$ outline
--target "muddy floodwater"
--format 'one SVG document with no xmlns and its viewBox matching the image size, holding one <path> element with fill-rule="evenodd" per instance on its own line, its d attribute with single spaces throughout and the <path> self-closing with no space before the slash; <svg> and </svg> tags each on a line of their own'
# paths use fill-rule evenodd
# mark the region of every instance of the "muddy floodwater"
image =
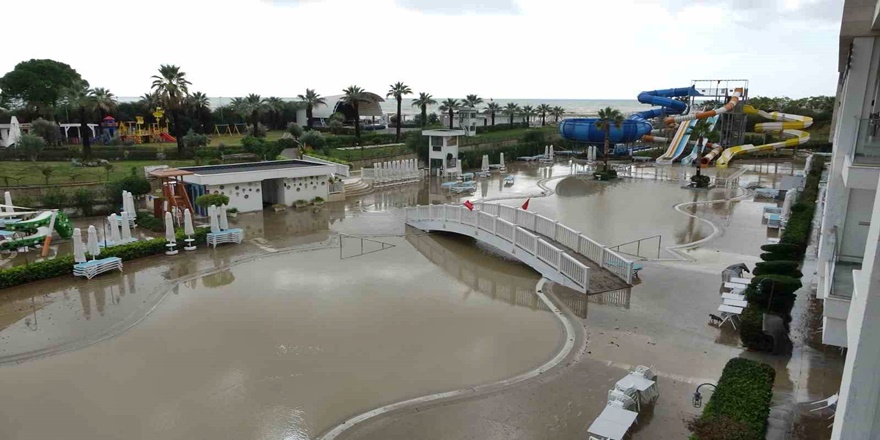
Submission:
<svg viewBox="0 0 880 440">
<path fill-rule="evenodd" d="M 428 239 L 389 237 L 377 239 L 394 247 L 361 256 L 358 246 L 343 247 L 342 259 L 337 247 L 265 257 L 182 283 L 170 291 L 144 320 L 117 336 L 74 351 L 0 367 L 0 391 L 5 397 L 0 404 L 0 438 L 18 439 L 69 438 L 184 439 L 203 438 L 260 439 L 311 439 L 349 416 L 402 399 L 496 381 L 536 368 L 551 358 L 562 346 L 564 334 L 561 322 L 533 297 L 538 276 L 519 264 L 478 256 L 483 251 L 470 244 L 455 241 L 439 246 Z M 435 260 L 452 245 L 472 268 L 477 266 L 478 278 L 439 266 Z M 521 305 L 508 295 L 494 296 L 494 290 L 522 295 Z M 479 292 L 480 284 L 492 284 L 491 290 Z M 491 261 L 485 269 L 479 269 L 480 260 Z M 375 250 L 375 244 L 367 244 L 366 251 Z"/>
</svg>

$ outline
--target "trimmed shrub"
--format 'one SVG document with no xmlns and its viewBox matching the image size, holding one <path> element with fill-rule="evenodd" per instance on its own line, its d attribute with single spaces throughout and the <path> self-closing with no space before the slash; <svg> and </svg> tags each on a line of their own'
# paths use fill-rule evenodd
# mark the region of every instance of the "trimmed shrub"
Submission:
<svg viewBox="0 0 880 440">
<path fill-rule="evenodd" d="M 310 147 L 313 149 L 318 150 L 328 146 L 326 138 L 321 132 L 313 130 L 309 130 L 304 133 L 299 139 L 301 145 Z"/>
<path fill-rule="evenodd" d="M 62 137 L 59 125 L 55 122 L 46 120 L 42 118 L 38 118 L 31 123 L 31 128 L 30 132 L 35 135 L 42 137 L 49 146 L 55 146 L 61 143 Z"/>
<path fill-rule="evenodd" d="M 40 154 L 46 146 L 46 141 L 40 136 L 29 134 L 23 134 L 16 145 L 16 149 L 24 152 L 28 160 L 35 162 Z"/>
<path fill-rule="evenodd" d="M 779 260 L 779 261 L 757 262 L 752 274 L 756 276 L 773 274 L 787 276 L 800 279 L 803 275 L 799 270 L 799 263 L 795 261 Z"/>
<path fill-rule="evenodd" d="M 229 204 L 229 197 L 225 195 L 221 194 L 205 194 L 196 198 L 195 203 L 201 207 L 206 208 L 212 205 L 218 206 L 225 205 Z"/>
<path fill-rule="evenodd" d="M 94 211 L 95 201 L 95 192 L 87 188 L 80 188 L 74 191 L 72 198 L 73 205 L 79 210 L 82 215 L 87 217 L 92 215 Z"/>
<path fill-rule="evenodd" d="M 303 129 L 300 125 L 295 122 L 289 122 L 286 127 L 286 132 L 293 136 L 296 140 L 303 135 Z"/>
<path fill-rule="evenodd" d="M 790 255 L 794 257 L 802 255 L 803 249 L 799 246 L 795 244 L 787 243 L 780 243 L 776 244 L 768 244 L 761 246 L 761 249 L 767 252 L 774 253 L 782 255 Z"/>
<path fill-rule="evenodd" d="M 750 427 L 745 423 L 734 419 L 728 416 L 720 416 L 709 419 L 705 419 L 698 417 L 688 422 L 688 429 L 694 434 L 689 438 L 703 440 L 740 440 L 746 438 L 751 435 Z"/>
<path fill-rule="evenodd" d="M 47 190 L 43 195 L 41 201 L 43 208 L 47 208 L 60 209 L 65 207 L 67 203 L 67 195 L 62 192 L 58 187 L 54 187 Z"/>
<path fill-rule="evenodd" d="M 207 135 L 195 133 L 191 128 L 182 138 L 183 145 L 188 148 L 194 149 L 198 147 L 203 147 L 208 145 L 210 141 L 209 137 Z"/>
<path fill-rule="evenodd" d="M 616 170 L 612 169 L 607 170 L 603 170 L 595 172 L 593 177 L 597 180 L 606 181 L 612 180 L 617 178 L 617 174 Z"/>
<path fill-rule="evenodd" d="M 798 255 L 783 254 L 773 253 L 771 252 L 761 253 L 760 258 L 765 262 L 786 261 L 790 261 L 794 258 L 800 259 L 802 257 Z"/>
<path fill-rule="evenodd" d="M 143 228 L 155 232 L 164 232 L 165 228 L 163 221 L 157 218 L 151 213 L 142 211 L 137 211 L 137 218 L 136 222 L 139 228 Z"/>
<path fill-rule="evenodd" d="M 742 358 L 734 358 L 729 361 L 723 371 L 715 391 L 700 418 L 701 432 L 711 431 L 712 424 L 729 424 L 733 422 L 746 425 L 748 429 L 734 437 L 738 440 L 761 440 L 765 439 L 772 395 L 772 389 L 775 378 L 775 371 L 769 365 Z M 708 440 L 716 438 L 726 439 L 728 437 L 697 437 L 701 440 Z"/>
<path fill-rule="evenodd" d="M 751 283 L 746 289 L 744 293 L 748 302 L 751 304 L 779 315 L 788 323 L 791 319 L 790 312 L 794 304 L 796 297 L 795 292 L 802 287 L 801 280 L 787 276 L 777 275 L 761 275 L 754 278 Z"/>
<path fill-rule="evenodd" d="M 709 186 L 710 180 L 709 176 L 703 175 L 693 175 L 690 179 L 696 188 L 706 188 Z"/>
<path fill-rule="evenodd" d="M 772 338 L 763 332 L 763 319 L 764 309 L 757 306 L 751 305 L 745 309 L 739 317 L 740 324 L 739 329 L 740 339 L 743 345 L 750 349 L 760 351 L 768 351 L 772 350 L 773 343 Z"/>
</svg>

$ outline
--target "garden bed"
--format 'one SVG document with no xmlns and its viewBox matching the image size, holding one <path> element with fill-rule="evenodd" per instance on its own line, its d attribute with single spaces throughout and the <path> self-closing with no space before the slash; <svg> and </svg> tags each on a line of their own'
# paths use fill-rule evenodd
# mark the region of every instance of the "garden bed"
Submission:
<svg viewBox="0 0 880 440">
<path fill-rule="evenodd" d="M 772 389 L 775 378 L 775 370 L 769 365 L 742 358 L 734 358 L 729 361 L 723 371 L 714 393 L 701 416 L 691 422 L 689 427 L 693 433 L 691 439 L 696 440 L 723 439 L 752 440 L 763 440 L 765 437 L 772 396 Z"/>
</svg>

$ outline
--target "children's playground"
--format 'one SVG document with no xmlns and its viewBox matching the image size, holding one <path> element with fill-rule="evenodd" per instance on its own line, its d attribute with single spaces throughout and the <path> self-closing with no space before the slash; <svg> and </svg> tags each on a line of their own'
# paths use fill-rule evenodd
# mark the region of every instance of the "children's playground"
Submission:
<svg viewBox="0 0 880 440">
<path fill-rule="evenodd" d="M 749 80 L 722 79 L 718 80 L 693 80 L 691 86 L 640 92 L 636 99 L 641 103 L 657 107 L 631 114 L 619 124 L 610 124 L 610 141 L 615 145 L 625 144 L 630 146 L 623 151 L 635 151 L 666 146 L 666 151 L 655 160 L 659 166 L 676 163 L 706 167 L 713 165 L 725 169 L 735 157 L 750 153 L 796 147 L 810 141 L 810 134 L 803 130 L 813 125 L 811 117 L 757 109 L 749 105 Z M 605 132 L 598 118 L 571 118 L 559 123 L 559 133 L 567 140 L 589 144 L 601 145 L 605 139 Z M 780 138 L 780 140 L 757 145 L 744 143 L 748 115 L 758 116 L 769 121 L 754 124 L 754 132 Z M 691 136 L 699 122 L 705 120 L 708 124 L 708 136 Z"/>
<path fill-rule="evenodd" d="M 143 116 L 136 116 L 134 121 L 117 121 L 111 116 L 104 117 L 100 125 L 102 129 L 98 135 L 91 139 L 91 143 L 98 143 L 108 145 L 114 137 L 118 137 L 124 141 L 131 141 L 136 144 L 153 143 L 176 142 L 176 138 L 170 134 L 169 127 L 167 121 L 163 122 L 165 112 L 160 108 L 156 108 L 152 114 L 156 122 L 150 123 L 146 123 Z"/>
</svg>

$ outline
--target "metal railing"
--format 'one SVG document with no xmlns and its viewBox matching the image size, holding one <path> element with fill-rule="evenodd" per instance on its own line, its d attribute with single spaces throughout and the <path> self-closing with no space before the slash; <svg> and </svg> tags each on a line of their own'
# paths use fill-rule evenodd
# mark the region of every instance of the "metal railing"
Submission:
<svg viewBox="0 0 880 440">
<path fill-rule="evenodd" d="M 609 246 L 608 249 L 619 253 L 623 253 L 637 256 L 638 257 L 643 257 L 640 253 L 643 241 L 652 240 L 656 238 L 658 240 L 657 247 L 657 258 L 659 259 L 661 254 L 662 236 L 658 234 L 653 236 L 645 237 L 639 239 L 621 243 L 617 245 Z M 622 251 L 620 247 L 631 245 L 636 244 L 636 250 L 635 254 L 628 252 Z"/>
<path fill-rule="evenodd" d="M 852 156 L 852 162 L 855 164 L 868 164 L 876 166 L 880 164 L 880 119 L 873 118 L 871 119 L 859 119 L 857 125 L 857 136 L 854 150 Z"/>
<path fill-rule="evenodd" d="M 593 240 L 585 235 L 553 220 L 531 212 L 503 205 L 484 203 L 476 203 L 474 212 L 462 206 L 444 205 L 422 206 L 407 208 L 406 213 L 407 220 L 435 220 L 458 223 L 478 228 L 496 235 L 530 254 L 535 256 L 577 283 L 581 282 L 582 271 L 573 268 L 574 261 L 588 273 L 588 267 L 570 255 L 565 259 L 565 251 L 540 238 L 543 236 L 559 244 L 607 269 L 629 284 L 633 281 L 633 261 Z M 443 212 L 439 217 L 433 212 Z"/>
</svg>

